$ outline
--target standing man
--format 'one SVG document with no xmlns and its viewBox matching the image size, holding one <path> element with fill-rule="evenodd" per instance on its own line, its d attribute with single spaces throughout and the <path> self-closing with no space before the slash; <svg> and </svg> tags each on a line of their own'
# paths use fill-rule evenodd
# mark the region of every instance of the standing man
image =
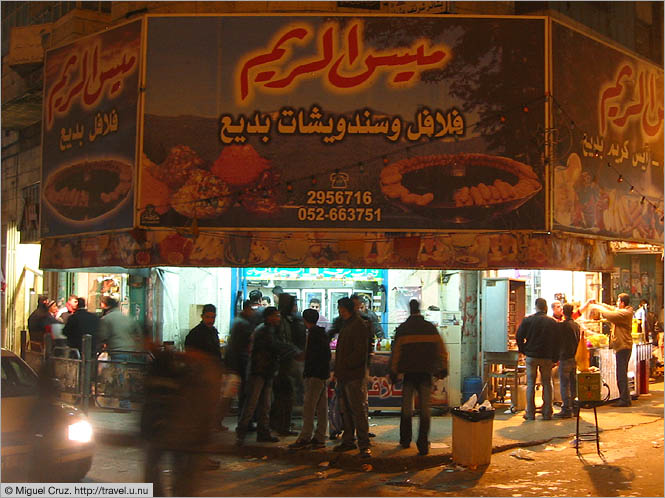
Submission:
<svg viewBox="0 0 665 498">
<path fill-rule="evenodd" d="M 250 300 L 246 300 L 243 304 L 243 310 L 234 320 L 231 326 L 230 332 L 229 343 L 226 358 L 228 368 L 240 377 L 240 388 L 238 394 L 238 417 L 239 419 L 243 408 L 246 396 L 247 367 L 249 362 L 249 358 L 251 338 L 253 330 L 253 319 L 255 311 Z"/>
<path fill-rule="evenodd" d="M 351 297 L 351 298 L 359 315 L 369 323 L 373 338 L 378 339 L 384 339 L 384 332 L 378 318 L 375 312 L 369 308 L 368 303 L 365 297 L 355 293 Z"/>
<path fill-rule="evenodd" d="M 219 340 L 219 334 L 214 325 L 216 318 L 216 307 L 212 304 L 205 304 L 202 309 L 201 322 L 188 333 L 185 340 L 185 348 L 186 352 L 196 352 L 204 354 L 208 357 L 215 366 L 217 372 L 222 372 L 222 359 Z M 219 384 L 214 395 L 217 400 L 217 418 L 213 424 L 216 430 L 223 430 L 222 422 L 224 417 L 222 402 L 220 395 Z M 221 379 L 222 378 L 218 378 L 218 383 Z"/>
<path fill-rule="evenodd" d="M 319 314 L 318 326 L 320 326 L 326 329 L 329 327 L 330 323 L 328 319 L 322 314 L 321 303 L 321 299 L 314 297 L 310 299 L 309 308 L 314 310 L 318 312 Z"/>
<path fill-rule="evenodd" d="M 236 431 L 237 437 L 236 445 L 243 446 L 249 423 L 256 410 L 258 423 L 257 436 L 257 442 L 276 442 L 280 440 L 270 434 L 269 420 L 271 404 L 272 384 L 278 368 L 280 356 L 286 353 L 289 346 L 277 339 L 277 332 L 281 319 L 280 312 L 274 307 L 267 307 L 264 312 L 264 322 L 253 332 L 251 340 L 246 399 L 240 417 Z"/>
<path fill-rule="evenodd" d="M 410 317 L 396 329 L 395 341 L 390 360 L 390 376 L 393 383 L 397 382 L 397 374 L 404 373 L 400 428 L 400 443 L 403 448 L 410 448 L 412 436 L 413 394 L 414 390 L 418 392 L 420 403 L 420 417 L 418 438 L 416 444 L 420 455 L 426 455 L 429 450 L 428 436 L 430 427 L 430 402 L 432 375 L 442 378 L 447 377 L 447 351 L 444 343 L 435 325 L 425 320 L 420 311 L 418 300 L 412 299 L 409 303 Z"/>
<path fill-rule="evenodd" d="M 338 382 L 338 391 L 340 395 L 340 406 L 343 418 L 344 428 L 342 443 L 335 447 L 333 451 L 348 451 L 356 448 L 353 436 L 357 436 L 361 457 L 371 457 L 367 408 L 367 391 L 366 372 L 368 363 L 370 330 L 364 320 L 358 315 L 353 302 L 350 298 L 343 298 L 338 301 L 339 315 L 343 321 L 343 325 L 340 331 L 336 349 L 334 375 Z"/>
<path fill-rule="evenodd" d="M 570 304 L 566 304 L 562 307 L 564 319 L 558 326 L 559 334 L 559 364 L 558 368 L 561 398 L 562 402 L 561 411 L 553 416 L 556 418 L 571 418 L 573 415 L 573 401 L 576 396 L 576 363 L 575 356 L 580 337 L 580 328 L 573 318 L 573 306 Z"/>
<path fill-rule="evenodd" d="M 552 315 L 554 319 L 558 322 L 562 322 L 564 320 L 563 309 L 561 302 L 557 300 L 556 300 L 551 303 Z"/>
<path fill-rule="evenodd" d="M 35 311 L 28 317 L 28 327 L 30 338 L 30 348 L 34 351 L 43 351 L 44 347 L 44 335 L 48 325 L 60 323 L 49 311 L 49 306 L 50 302 L 47 296 L 41 294 L 38 298 L 38 305 Z"/>
<path fill-rule="evenodd" d="M 540 371 L 543 390 L 543 399 L 542 414 L 544 420 L 551 420 L 553 412 L 552 397 L 553 386 L 551 377 L 552 365 L 557 353 L 556 343 L 557 323 L 552 317 L 547 316 L 547 301 L 541 297 L 535 300 L 536 313 L 523 319 L 517 331 L 516 335 L 519 352 L 526 356 L 527 383 L 527 405 L 524 420 L 535 420 L 535 385 L 538 371 Z"/>
<path fill-rule="evenodd" d="M 319 317 L 318 311 L 311 309 L 306 309 L 303 313 L 304 322 L 307 332 L 304 369 L 303 376 L 305 380 L 305 390 L 303 408 L 303 427 L 296 442 L 288 446 L 292 449 L 299 449 L 307 447 L 314 449 L 325 447 L 327 419 L 327 383 L 330 373 L 330 365 L 331 353 L 328 338 L 325 329 L 317 325 Z M 315 414 L 317 419 L 316 430 L 312 439 Z"/>
<path fill-rule="evenodd" d="M 97 315 L 88 311 L 85 298 L 79 297 L 74 308 L 75 310 L 66 322 L 63 332 L 67 339 L 68 347 L 78 349 L 81 353 L 82 343 L 82 338 L 84 334 L 90 334 L 92 337 L 92 353 L 96 352 L 96 345 L 100 319 Z"/>
<path fill-rule="evenodd" d="M 632 327 L 633 309 L 630 305 L 630 296 L 625 293 L 621 293 L 618 297 L 616 307 L 599 303 L 590 303 L 588 307 L 599 311 L 603 317 L 612 323 L 610 339 L 610 346 L 615 351 L 617 384 L 620 392 L 620 399 L 613 404 L 613 406 L 622 407 L 626 407 L 631 406 L 630 390 L 628 386 L 627 373 L 628 365 L 632 351 L 632 338 L 631 331 Z"/>
<path fill-rule="evenodd" d="M 78 299 L 80 298 L 73 294 L 69 296 L 69 297 L 64 307 L 60 308 L 56 317 L 66 324 L 68 320 L 74 313 L 77 308 Z"/>
</svg>

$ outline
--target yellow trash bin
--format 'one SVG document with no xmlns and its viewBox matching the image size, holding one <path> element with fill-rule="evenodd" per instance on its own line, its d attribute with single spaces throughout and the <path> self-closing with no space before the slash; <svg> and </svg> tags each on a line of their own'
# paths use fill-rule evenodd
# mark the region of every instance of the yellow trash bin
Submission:
<svg viewBox="0 0 665 498">
<path fill-rule="evenodd" d="M 491 462 L 494 410 L 489 410 L 474 412 L 465 411 L 455 408 L 451 411 L 453 418 L 453 429 L 452 433 L 453 453 L 452 458 L 455 463 L 469 467 L 474 466 L 487 465 Z"/>
</svg>

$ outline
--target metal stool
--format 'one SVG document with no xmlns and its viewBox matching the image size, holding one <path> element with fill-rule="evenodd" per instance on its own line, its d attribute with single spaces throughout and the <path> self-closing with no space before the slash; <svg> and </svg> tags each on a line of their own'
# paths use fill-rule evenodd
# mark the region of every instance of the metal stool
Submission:
<svg viewBox="0 0 665 498">
<path fill-rule="evenodd" d="M 604 404 L 604 401 L 581 401 L 576 398 L 573 402 L 573 407 L 576 413 L 576 438 L 575 443 L 576 453 L 578 457 L 580 456 L 579 449 L 579 445 L 580 441 L 595 441 L 598 455 L 603 457 L 599 444 L 599 432 L 596 408 Z M 584 433 L 580 433 L 579 429 L 580 419 L 580 413 L 582 408 L 587 409 L 593 409 L 595 425 L 595 432 Z"/>
</svg>

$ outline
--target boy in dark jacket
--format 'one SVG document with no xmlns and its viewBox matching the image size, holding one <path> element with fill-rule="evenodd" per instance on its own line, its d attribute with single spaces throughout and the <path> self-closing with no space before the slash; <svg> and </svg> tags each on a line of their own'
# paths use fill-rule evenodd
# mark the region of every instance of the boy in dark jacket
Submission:
<svg viewBox="0 0 665 498">
<path fill-rule="evenodd" d="M 295 443 L 288 446 L 292 449 L 300 449 L 310 446 L 314 448 L 325 448 L 325 435 L 327 423 L 327 391 L 326 384 L 330 374 L 330 365 L 331 353 L 327 333 L 322 327 L 316 325 L 320 315 L 315 309 L 308 309 L 303 312 L 303 317 L 307 333 L 304 370 L 305 390 L 303 412 L 303 426 L 300 434 Z M 313 425 L 315 412 L 317 419 L 316 431 L 312 440 Z"/>
</svg>

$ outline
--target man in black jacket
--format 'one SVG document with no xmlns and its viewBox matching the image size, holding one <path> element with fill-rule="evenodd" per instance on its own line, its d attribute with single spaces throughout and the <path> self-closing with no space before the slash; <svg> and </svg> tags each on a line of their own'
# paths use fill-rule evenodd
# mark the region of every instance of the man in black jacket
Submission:
<svg viewBox="0 0 665 498">
<path fill-rule="evenodd" d="M 294 354 L 295 348 L 291 345 L 279 340 L 276 334 L 282 317 L 276 307 L 267 307 L 264 312 L 264 322 L 253 332 L 251 340 L 246 399 L 236 431 L 237 435 L 236 445 L 242 446 L 250 421 L 256 410 L 258 419 L 257 442 L 277 442 L 280 440 L 270 434 L 269 417 L 271 404 L 272 384 L 279 365 L 280 358 Z"/>
<path fill-rule="evenodd" d="M 216 317 L 216 307 L 212 304 L 205 304 L 202 310 L 202 321 L 187 334 L 185 341 L 185 350 L 194 349 L 207 354 L 215 358 L 221 363 L 222 359 L 219 343 L 219 334 L 214 325 Z"/>
<path fill-rule="evenodd" d="M 48 297 L 44 295 L 40 295 L 38 299 L 38 305 L 36 310 L 28 317 L 28 327 L 30 338 L 30 348 L 35 351 L 42 351 L 44 348 L 44 335 L 46 331 L 46 327 L 49 325 L 60 323 L 49 311 L 49 301 Z"/>
<path fill-rule="evenodd" d="M 292 449 L 300 449 L 310 446 L 314 448 L 323 448 L 325 444 L 327 421 L 327 390 L 326 383 L 330 375 L 330 365 L 331 353 L 327 334 L 323 328 L 316 325 L 319 318 L 319 312 L 313 309 L 308 309 L 303 312 L 304 323 L 307 331 L 304 368 L 305 390 L 303 412 L 303 426 L 299 436 L 295 443 L 288 446 Z M 316 431 L 312 440 L 313 425 L 315 413 L 317 418 Z"/>
<path fill-rule="evenodd" d="M 96 352 L 96 337 L 99 327 L 100 319 L 96 314 L 92 313 L 87 310 L 85 298 L 79 296 L 74 313 L 68 319 L 64 327 L 63 332 L 67 339 L 68 347 L 78 349 L 81 353 L 82 343 L 82 338 L 84 334 L 90 334 L 92 337 L 92 353 Z"/>
<path fill-rule="evenodd" d="M 397 374 L 404 373 L 400 428 L 400 445 L 407 449 L 411 444 L 412 434 L 413 395 L 415 390 L 419 393 L 420 407 L 420 418 L 418 438 L 416 444 L 420 455 L 426 455 L 429 450 L 429 443 L 431 380 L 433 375 L 442 378 L 447 376 L 447 351 L 444 343 L 435 325 L 425 320 L 420 311 L 418 300 L 412 299 L 409 303 L 410 317 L 396 329 L 396 333 L 390 361 L 390 375 L 393 383 L 397 382 Z"/>
<path fill-rule="evenodd" d="M 564 321 L 558 324 L 559 334 L 559 339 L 558 343 L 559 347 L 559 365 L 558 369 L 559 375 L 560 389 L 562 401 L 561 411 L 553 416 L 556 418 L 571 418 L 573 414 L 573 407 L 572 402 L 576 396 L 576 363 L 575 356 L 580 337 L 580 326 L 572 319 L 573 307 L 570 303 L 563 305 L 563 313 Z"/>
<path fill-rule="evenodd" d="M 526 356 L 527 384 L 527 405 L 524 420 L 535 420 L 535 386 L 538 370 L 540 370 L 543 393 L 542 415 L 544 420 L 551 420 L 553 411 L 552 398 L 552 387 L 551 373 L 553 362 L 558 358 L 557 343 L 557 322 L 551 317 L 547 316 L 547 301 L 541 297 L 535 300 L 536 313 L 523 319 L 517 331 L 516 336 L 519 351 Z"/>
<path fill-rule="evenodd" d="M 252 324 L 255 313 L 251 300 L 245 300 L 243 304 L 243 310 L 234 320 L 231 327 L 227 353 L 226 358 L 227 367 L 240 377 L 240 388 L 238 392 L 238 416 L 239 418 L 245 401 L 247 373 L 247 368 L 249 361 L 249 357 L 251 337 L 254 328 Z"/>
</svg>

